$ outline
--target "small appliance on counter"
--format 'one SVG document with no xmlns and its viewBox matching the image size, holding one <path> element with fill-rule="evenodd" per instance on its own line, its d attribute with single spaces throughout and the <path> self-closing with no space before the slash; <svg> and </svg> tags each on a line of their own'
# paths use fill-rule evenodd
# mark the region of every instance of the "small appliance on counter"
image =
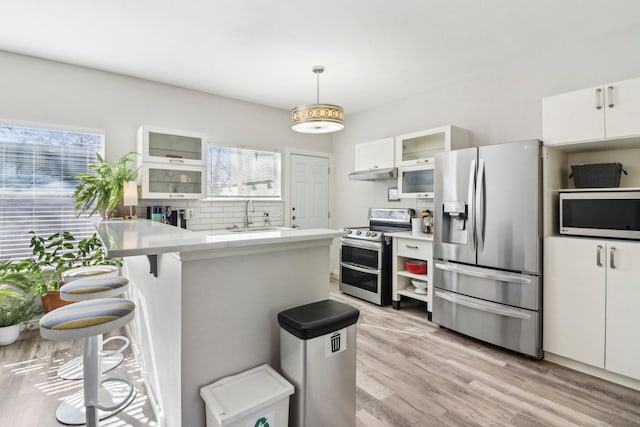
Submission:
<svg viewBox="0 0 640 427">
<path fill-rule="evenodd" d="M 185 209 L 173 209 L 168 206 L 147 206 L 147 218 L 153 221 L 156 221 L 171 225 L 185 229 L 187 228 L 187 218 Z"/>
<path fill-rule="evenodd" d="M 186 209 L 174 209 L 169 212 L 168 218 L 168 224 L 181 228 L 185 229 L 187 228 Z"/>
</svg>

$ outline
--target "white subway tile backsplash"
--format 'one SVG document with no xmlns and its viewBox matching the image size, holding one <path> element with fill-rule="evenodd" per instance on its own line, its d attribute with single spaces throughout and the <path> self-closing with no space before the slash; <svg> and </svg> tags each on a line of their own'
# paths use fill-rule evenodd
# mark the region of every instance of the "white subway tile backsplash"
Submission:
<svg viewBox="0 0 640 427">
<path fill-rule="evenodd" d="M 138 216 L 142 218 L 146 217 L 146 206 L 168 206 L 179 209 L 189 209 L 193 211 L 193 218 L 187 221 L 188 229 L 196 231 L 218 229 L 229 227 L 235 225 L 242 227 L 244 222 L 244 217 L 245 201 L 191 201 L 141 200 L 140 204 L 137 208 Z M 264 219 L 264 212 L 268 212 L 271 225 L 276 226 L 283 226 L 283 202 L 271 201 L 265 202 L 253 201 L 254 212 L 249 212 L 249 217 L 254 226 L 261 226 L 265 224 Z"/>
</svg>

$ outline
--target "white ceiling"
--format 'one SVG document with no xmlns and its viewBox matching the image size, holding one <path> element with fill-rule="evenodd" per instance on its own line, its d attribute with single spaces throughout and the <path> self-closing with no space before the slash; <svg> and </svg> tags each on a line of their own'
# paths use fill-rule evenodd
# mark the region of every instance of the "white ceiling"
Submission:
<svg viewBox="0 0 640 427">
<path fill-rule="evenodd" d="M 268 0 L 0 0 L 0 49 L 133 76 L 285 109 L 315 101 L 315 75 L 310 71 L 313 64 L 325 65 L 326 71 L 320 78 L 320 101 L 342 105 L 347 115 L 419 93 L 444 81 L 474 70 L 503 62 L 516 55 L 591 39 L 640 22 L 640 0 L 326 0 L 322 1 Z"/>
</svg>

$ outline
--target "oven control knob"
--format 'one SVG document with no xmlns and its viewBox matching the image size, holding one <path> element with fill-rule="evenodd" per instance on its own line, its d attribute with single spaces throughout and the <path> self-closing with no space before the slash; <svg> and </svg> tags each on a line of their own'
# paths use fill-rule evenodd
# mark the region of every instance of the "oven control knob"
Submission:
<svg viewBox="0 0 640 427">
<path fill-rule="evenodd" d="M 363 233 L 361 231 L 357 231 L 356 234 L 356 235 L 360 235 Z"/>
<path fill-rule="evenodd" d="M 372 232 L 371 235 L 371 237 L 375 237 L 373 238 L 377 237 L 378 233 L 374 232 Z"/>
<path fill-rule="evenodd" d="M 353 230 L 349 229 L 347 229 L 346 232 L 348 234 L 352 234 Z"/>
<path fill-rule="evenodd" d="M 369 231 L 367 231 L 366 234 L 366 236 L 371 236 L 371 232 Z"/>
</svg>

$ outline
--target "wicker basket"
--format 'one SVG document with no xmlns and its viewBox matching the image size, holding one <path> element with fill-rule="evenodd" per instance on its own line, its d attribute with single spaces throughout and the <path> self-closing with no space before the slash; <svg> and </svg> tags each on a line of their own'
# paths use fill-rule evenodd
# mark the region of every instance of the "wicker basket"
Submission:
<svg viewBox="0 0 640 427">
<path fill-rule="evenodd" d="M 603 163 L 601 164 L 573 165 L 571 167 L 572 173 L 569 178 L 573 177 L 576 188 L 608 188 L 619 187 L 620 181 L 620 175 L 622 171 L 626 176 L 627 172 L 623 170 L 623 165 L 619 163 Z"/>
</svg>

